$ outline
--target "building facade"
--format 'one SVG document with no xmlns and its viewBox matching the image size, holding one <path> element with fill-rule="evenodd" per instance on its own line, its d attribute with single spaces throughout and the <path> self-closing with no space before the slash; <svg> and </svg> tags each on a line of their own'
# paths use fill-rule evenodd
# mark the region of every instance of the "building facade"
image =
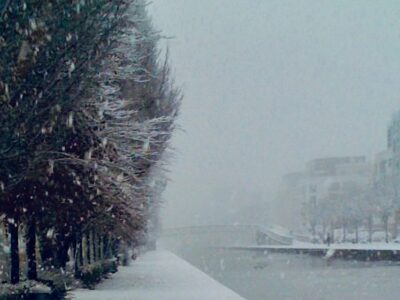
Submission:
<svg viewBox="0 0 400 300">
<path fill-rule="evenodd" d="M 277 218 L 282 226 L 286 226 L 292 229 L 305 228 L 316 236 L 325 236 L 326 229 L 331 230 L 342 228 L 345 236 L 346 228 L 358 230 L 360 226 L 369 231 L 369 239 L 373 231 L 386 231 L 386 241 L 389 230 L 394 237 L 398 236 L 400 224 L 400 111 L 393 115 L 387 131 L 387 149 L 377 154 L 371 164 L 365 156 L 330 157 L 315 159 L 307 163 L 304 171 L 290 174 L 283 177 L 278 198 L 278 209 Z"/>
<path fill-rule="evenodd" d="M 372 168 L 365 156 L 348 156 L 344 157 L 335 157 L 316 159 L 309 162 L 306 169 L 305 192 L 305 207 L 306 211 L 304 214 L 308 222 L 311 231 L 314 235 L 318 234 L 324 236 L 327 229 L 333 230 L 343 226 L 350 226 L 350 220 L 358 220 L 361 213 L 358 205 L 364 192 L 368 187 L 371 181 L 372 175 Z"/>
<path fill-rule="evenodd" d="M 328 229 L 331 230 L 344 225 L 351 218 L 356 220 L 361 213 L 358 208 L 364 192 L 368 187 L 372 179 L 372 166 L 367 160 L 365 156 L 348 156 L 344 157 L 332 157 L 316 159 L 311 161 L 306 164 L 305 171 L 288 174 L 283 177 L 278 198 L 280 205 L 278 216 L 279 216 L 280 224 L 294 230 L 301 229 L 311 231 L 313 235 L 323 237 L 326 233 Z"/>
<path fill-rule="evenodd" d="M 381 160 L 381 163 L 384 163 L 386 168 L 384 171 L 387 174 L 386 185 L 391 185 L 394 191 L 394 206 L 396 210 L 400 210 L 400 111 L 394 114 L 388 128 L 387 135 L 387 151 L 388 159 L 385 161 Z M 382 175 L 381 171 L 378 175 Z"/>
</svg>

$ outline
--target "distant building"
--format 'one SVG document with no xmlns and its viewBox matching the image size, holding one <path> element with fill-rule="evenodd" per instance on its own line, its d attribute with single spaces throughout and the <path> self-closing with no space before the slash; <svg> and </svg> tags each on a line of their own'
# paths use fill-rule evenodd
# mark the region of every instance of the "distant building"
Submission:
<svg viewBox="0 0 400 300">
<path fill-rule="evenodd" d="M 334 176 L 346 173 L 346 172 L 350 174 L 357 173 L 365 171 L 367 165 L 367 161 L 365 156 L 348 156 L 344 157 L 335 157 L 315 159 L 307 163 L 307 173 L 312 176 L 317 176 L 321 177 L 328 176 Z"/>
<path fill-rule="evenodd" d="M 369 231 L 378 230 L 392 231 L 394 236 L 398 236 L 400 221 L 400 111 L 394 114 L 387 131 L 387 149 L 377 154 L 372 164 L 363 156 L 332 157 L 315 159 L 307 163 L 304 171 L 290 174 L 283 177 L 278 197 L 278 204 L 276 217 L 281 225 L 294 229 L 305 227 L 316 235 L 325 236 L 326 229 L 342 228 L 345 235 L 346 228 L 357 231 L 359 226 L 365 225 Z"/>
<path fill-rule="evenodd" d="M 400 155 L 400 111 L 393 115 L 393 116 L 388 128 L 387 135 L 387 148 L 393 152 L 394 156 L 394 157 L 398 158 Z"/>
<path fill-rule="evenodd" d="M 327 192 L 333 189 L 337 189 L 349 182 L 353 182 L 359 184 L 364 185 L 368 184 L 371 178 L 371 167 L 364 156 L 358 156 L 354 157 L 337 157 L 317 159 L 310 161 L 307 165 L 306 173 L 307 177 L 306 184 L 306 202 L 313 204 L 320 202 Z"/>
<path fill-rule="evenodd" d="M 374 189 L 376 193 L 376 203 L 378 214 L 385 224 L 384 227 L 389 227 L 396 238 L 399 232 L 398 226 L 400 223 L 400 110 L 394 114 L 387 130 L 387 150 L 381 152 L 376 155 L 374 169 Z"/>
<path fill-rule="evenodd" d="M 374 183 L 376 185 L 382 185 L 388 182 L 389 180 L 393 175 L 393 152 L 390 150 L 385 150 L 376 154 L 373 167 Z"/>
<path fill-rule="evenodd" d="M 387 152 L 389 156 L 386 162 L 381 161 L 381 163 L 385 163 L 386 168 L 391 168 L 385 171 L 388 175 L 389 173 L 391 177 L 388 184 L 392 183 L 395 190 L 395 204 L 399 210 L 400 206 L 400 153 L 400 111 L 394 114 L 388 128 L 387 135 Z"/>
<path fill-rule="evenodd" d="M 315 159 L 307 163 L 305 186 L 305 216 L 312 232 L 315 234 L 318 232 L 325 234 L 327 228 L 339 227 L 338 223 L 345 219 L 337 216 L 344 215 L 351 205 L 350 201 L 356 201 L 356 198 L 367 188 L 371 181 L 372 177 L 372 168 L 365 156 L 348 156 L 346 157 L 335 157 Z"/>
<path fill-rule="evenodd" d="M 285 175 L 282 179 L 281 185 L 278 196 L 277 215 L 280 224 L 295 230 L 303 228 L 311 229 L 314 234 L 319 233 L 324 236 L 326 229 L 338 226 L 339 219 L 336 216 L 340 214 L 338 206 L 343 205 L 343 201 L 351 202 L 361 195 L 361 191 L 366 189 L 370 183 L 372 178 L 372 166 L 367 160 L 365 156 L 348 156 L 346 157 L 333 157 L 316 159 L 311 161 L 306 164 L 306 170 L 303 172 L 292 173 Z"/>
</svg>

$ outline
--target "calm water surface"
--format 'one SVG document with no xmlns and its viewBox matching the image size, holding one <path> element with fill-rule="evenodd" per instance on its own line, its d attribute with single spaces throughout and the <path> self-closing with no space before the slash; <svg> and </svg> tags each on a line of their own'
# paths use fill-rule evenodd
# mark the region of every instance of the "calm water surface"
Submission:
<svg viewBox="0 0 400 300">
<path fill-rule="evenodd" d="M 284 254 L 271 254 L 259 255 L 249 252 L 231 251 L 215 249 L 189 249 L 176 253 L 214 278 L 249 300 L 280 299 L 302 299 L 306 300 L 321 299 L 375 299 L 389 300 L 393 299 L 400 300 L 400 262 L 362 262 L 337 260 L 328 265 L 327 261 L 319 257 L 313 257 L 306 255 Z"/>
</svg>

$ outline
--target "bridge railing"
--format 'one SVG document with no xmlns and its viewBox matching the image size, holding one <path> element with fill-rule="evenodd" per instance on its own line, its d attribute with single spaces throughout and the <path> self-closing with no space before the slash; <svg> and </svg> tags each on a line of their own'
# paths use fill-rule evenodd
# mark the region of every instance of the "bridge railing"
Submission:
<svg viewBox="0 0 400 300">
<path fill-rule="evenodd" d="M 257 243 L 262 243 L 262 240 L 258 237 L 263 236 L 267 237 L 269 241 L 274 243 L 288 245 L 293 243 L 293 237 L 277 229 L 273 226 L 266 226 L 254 224 L 235 224 L 233 225 L 214 225 L 194 226 L 190 226 L 174 228 L 165 229 L 162 233 L 162 237 L 176 237 L 178 236 L 182 238 L 186 236 L 206 235 L 216 233 L 244 234 L 248 234 L 249 239 L 247 239 L 247 242 L 252 240 L 252 242 Z"/>
</svg>

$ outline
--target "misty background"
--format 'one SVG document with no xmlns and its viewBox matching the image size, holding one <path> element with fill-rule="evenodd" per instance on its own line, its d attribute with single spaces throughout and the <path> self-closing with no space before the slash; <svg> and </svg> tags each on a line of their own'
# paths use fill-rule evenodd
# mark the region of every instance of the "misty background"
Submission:
<svg viewBox="0 0 400 300">
<path fill-rule="evenodd" d="M 155 0 L 148 8 L 156 27 L 163 29 L 163 34 L 172 38 L 163 43 L 170 48 L 170 60 L 177 83 L 182 87 L 185 96 L 179 121 L 182 131 L 175 134 L 172 144 L 176 151 L 170 167 L 170 181 L 165 194 L 165 202 L 162 214 L 164 227 L 201 224 L 248 223 L 274 222 L 273 204 L 281 178 L 286 173 L 303 169 L 306 162 L 314 158 L 334 156 L 361 155 L 372 156 L 386 147 L 386 130 L 392 114 L 400 108 L 400 2 L 390 1 L 218 0 Z"/>
</svg>

